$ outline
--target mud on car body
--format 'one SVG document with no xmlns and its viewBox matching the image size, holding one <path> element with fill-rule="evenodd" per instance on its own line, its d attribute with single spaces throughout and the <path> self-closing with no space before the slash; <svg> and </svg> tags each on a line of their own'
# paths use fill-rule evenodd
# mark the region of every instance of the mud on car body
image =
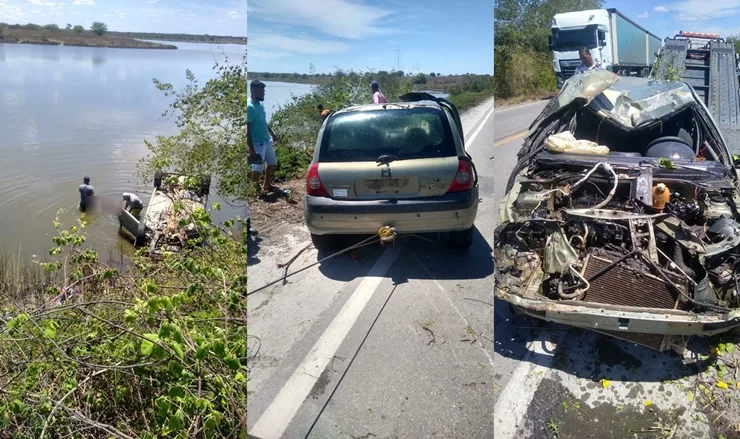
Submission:
<svg viewBox="0 0 740 439">
<path fill-rule="evenodd" d="M 600 331 L 658 349 L 682 348 L 690 335 L 714 335 L 740 326 L 740 223 L 738 177 L 732 155 L 705 105 L 686 83 L 654 81 L 643 78 L 619 77 L 607 71 L 594 71 L 572 78 L 532 124 L 506 188 L 495 236 L 496 296 L 520 312 L 549 321 Z M 571 139 L 569 148 L 557 148 L 564 140 Z"/>
</svg>

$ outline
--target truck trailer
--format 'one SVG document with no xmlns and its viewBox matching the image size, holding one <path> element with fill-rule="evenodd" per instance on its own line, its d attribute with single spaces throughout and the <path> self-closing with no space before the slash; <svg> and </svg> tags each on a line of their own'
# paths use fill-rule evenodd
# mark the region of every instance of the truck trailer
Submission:
<svg viewBox="0 0 740 439">
<path fill-rule="evenodd" d="M 591 51 L 592 55 L 604 68 L 624 76 L 637 76 L 644 77 L 648 75 L 662 46 L 662 40 L 636 23 L 614 8 L 580 11 L 557 14 L 552 19 L 550 42 L 550 49 L 553 55 L 553 66 L 560 89 L 566 80 L 574 75 L 575 70 L 581 63 L 578 51 L 583 47 L 588 47 Z"/>
</svg>

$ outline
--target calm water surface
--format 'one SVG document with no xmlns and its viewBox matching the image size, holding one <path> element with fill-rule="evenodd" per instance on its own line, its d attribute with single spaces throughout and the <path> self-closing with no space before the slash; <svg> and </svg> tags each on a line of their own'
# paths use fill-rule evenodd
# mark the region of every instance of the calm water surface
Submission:
<svg viewBox="0 0 740 439">
<path fill-rule="evenodd" d="M 148 153 L 143 140 L 154 141 L 155 136 L 176 134 L 175 122 L 161 116 L 172 101 L 154 87 L 152 78 L 172 83 L 176 87 L 185 85 L 185 70 L 189 68 L 202 83 L 213 76 L 214 56 L 223 61 L 224 53 L 231 62 L 240 62 L 246 46 L 173 43 L 179 50 L 120 49 L 0 44 L 0 237 L 0 248 L 29 257 L 43 259 L 52 245 L 53 221 L 58 209 L 66 209 L 60 217 L 63 223 L 71 225 L 80 217 L 78 187 L 84 175 L 90 176 L 97 195 L 120 197 L 121 192 L 136 192 L 146 204 L 151 194 L 152 185 L 138 186 L 135 174 L 137 161 Z M 114 216 L 89 218 L 89 241 L 103 252 L 124 250 L 128 245 L 117 236 L 118 224 Z M 223 219 L 236 213 L 230 209 L 217 215 Z M 213 194 L 209 201 L 220 201 Z"/>
</svg>

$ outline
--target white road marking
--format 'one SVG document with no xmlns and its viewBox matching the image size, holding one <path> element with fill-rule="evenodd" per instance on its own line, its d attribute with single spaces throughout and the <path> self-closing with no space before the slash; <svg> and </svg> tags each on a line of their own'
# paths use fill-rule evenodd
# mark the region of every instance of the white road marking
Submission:
<svg viewBox="0 0 740 439">
<path fill-rule="evenodd" d="M 289 425 L 320 376 L 331 360 L 347 335 L 385 277 L 387 272 L 402 249 L 402 244 L 397 244 L 395 248 L 387 248 L 380 256 L 371 269 L 295 371 L 266 410 L 248 433 L 263 439 L 279 439 Z"/>
<path fill-rule="evenodd" d="M 512 107 L 507 107 L 496 111 L 497 114 L 515 110 L 518 109 L 525 108 L 546 102 L 547 101 L 538 101 L 530 103 L 521 105 L 517 105 Z"/>
<path fill-rule="evenodd" d="M 524 417 L 537 389 L 551 365 L 554 358 L 554 354 L 546 352 L 543 348 L 541 339 L 529 343 L 527 353 L 512 374 L 506 386 L 500 394 L 494 407 L 494 417 L 495 421 L 493 437 L 497 439 L 515 439 L 519 425 Z M 562 334 L 556 343 L 548 344 L 557 346 L 563 338 Z M 535 357 L 543 357 L 543 359 L 534 361 Z M 543 330 L 540 334 L 547 334 Z"/>
<path fill-rule="evenodd" d="M 473 134 L 466 141 L 466 149 L 470 149 L 469 146 L 472 145 L 474 140 L 486 124 L 491 115 L 495 112 L 493 106 L 480 124 Z"/>
</svg>

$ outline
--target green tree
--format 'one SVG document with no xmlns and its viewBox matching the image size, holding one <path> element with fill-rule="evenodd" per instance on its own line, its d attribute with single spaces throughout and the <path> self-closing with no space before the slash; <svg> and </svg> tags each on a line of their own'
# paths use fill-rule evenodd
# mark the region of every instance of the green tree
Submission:
<svg viewBox="0 0 740 439">
<path fill-rule="evenodd" d="M 0 24 L 0 31 L 1 33 L 4 29 L 8 27 L 8 23 L 3 22 L 1 23 Z"/>
<path fill-rule="evenodd" d="M 67 24 L 65 29 L 68 31 L 72 30 L 73 27 L 71 23 L 70 25 L 69 23 Z"/>
<path fill-rule="evenodd" d="M 101 36 L 108 32 L 108 29 L 106 24 L 101 22 L 93 22 L 90 29 L 93 33 L 99 36 Z"/>
<path fill-rule="evenodd" d="M 149 181 L 155 170 L 159 168 L 190 175 L 212 174 L 217 182 L 216 189 L 222 196 L 245 200 L 249 189 L 249 173 L 245 171 L 247 152 L 245 108 L 247 104 L 247 75 L 246 54 L 239 63 L 230 65 L 227 58 L 222 62 L 216 61 L 214 68 L 216 76 L 201 86 L 191 71 L 186 71 L 187 85 L 179 91 L 172 85 L 155 79 L 154 84 L 168 97 L 174 98 L 164 117 L 174 116 L 181 133 L 174 136 L 158 136 L 155 142 L 145 142 L 151 153 L 139 163 L 139 176 L 145 181 Z"/>
<path fill-rule="evenodd" d="M 76 25 L 73 27 L 73 31 L 78 34 L 80 34 L 84 32 L 84 27 L 80 25 Z"/>
<path fill-rule="evenodd" d="M 60 30 L 59 26 L 55 24 L 48 24 L 44 26 L 44 29 L 50 31 L 55 32 Z"/>
<path fill-rule="evenodd" d="M 436 73 L 432 72 L 428 75 L 431 77 L 436 77 Z"/>
<path fill-rule="evenodd" d="M 427 83 L 427 79 L 425 74 L 423 73 L 418 73 L 415 78 L 414 81 L 415 84 L 425 84 Z"/>
</svg>

